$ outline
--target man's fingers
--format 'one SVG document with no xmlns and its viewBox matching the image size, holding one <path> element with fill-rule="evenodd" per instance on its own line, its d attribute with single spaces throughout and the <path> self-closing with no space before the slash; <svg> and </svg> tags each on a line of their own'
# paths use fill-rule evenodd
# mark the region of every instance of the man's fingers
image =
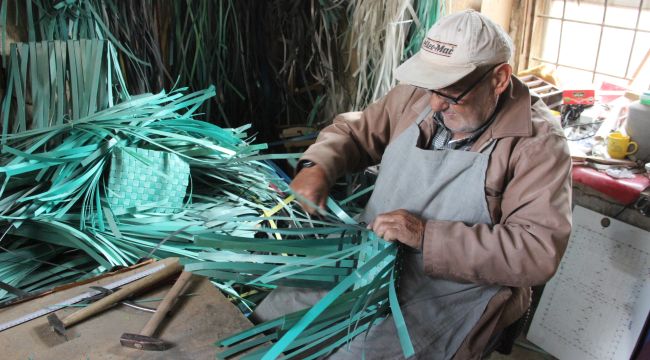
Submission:
<svg viewBox="0 0 650 360">
<path fill-rule="evenodd" d="M 385 241 L 393 242 L 398 240 L 398 238 L 396 229 L 392 228 L 386 224 L 382 224 L 380 225 L 375 225 L 372 229 L 372 231 Z"/>
<path fill-rule="evenodd" d="M 372 229 L 374 232 L 385 240 L 397 240 L 396 235 L 400 232 L 401 226 L 397 223 L 393 221 L 387 220 L 377 222 L 376 220 L 372 225 Z"/>
<path fill-rule="evenodd" d="M 393 228 L 384 228 L 380 230 L 375 232 L 379 236 L 386 241 L 393 242 L 398 241 L 400 232 L 399 229 Z"/>
<path fill-rule="evenodd" d="M 387 241 L 398 241 L 414 248 L 420 248 L 422 240 L 424 224 L 422 219 L 412 214 L 405 210 L 397 210 L 392 212 L 378 215 L 369 226 L 377 235 Z"/>
<path fill-rule="evenodd" d="M 304 210 L 311 214 L 316 214 L 318 211 L 317 207 L 323 208 L 324 210 L 329 189 L 324 170 L 318 165 L 317 166 L 302 169 L 296 176 L 290 185 L 290 186 Z"/>
<path fill-rule="evenodd" d="M 394 219 L 393 217 L 389 216 L 379 215 L 368 227 L 377 233 L 380 232 L 384 233 L 389 227 L 394 227 L 399 226 L 399 222 Z"/>
</svg>

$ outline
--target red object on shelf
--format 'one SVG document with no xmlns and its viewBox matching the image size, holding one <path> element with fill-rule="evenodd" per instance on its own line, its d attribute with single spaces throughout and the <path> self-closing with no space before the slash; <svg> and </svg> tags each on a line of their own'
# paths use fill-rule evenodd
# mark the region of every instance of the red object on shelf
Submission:
<svg viewBox="0 0 650 360">
<path fill-rule="evenodd" d="M 633 204 L 639 197 L 641 192 L 650 186 L 650 179 L 642 174 L 636 174 L 634 178 L 626 179 L 615 179 L 604 173 L 598 171 L 592 168 L 581 166 L 574 166 L 572 170 L 573 182 L 580 183 L 606 195 L 624 205 Z"/>
<path fill-rule="evenodd" d="M 607 104 L 615 100 L 624 95 L 627 90 L 627 88 L 607 81 L 603 81 L 600 86 L 597 92 L 598 97 L 601 103 Z"/>
<path fill-rule="evenodd" d="M 563 90 L 563 104 L 593 105 L 595 102 L 595 90 L 591 89 L 586 90 Z"/>
</svg>

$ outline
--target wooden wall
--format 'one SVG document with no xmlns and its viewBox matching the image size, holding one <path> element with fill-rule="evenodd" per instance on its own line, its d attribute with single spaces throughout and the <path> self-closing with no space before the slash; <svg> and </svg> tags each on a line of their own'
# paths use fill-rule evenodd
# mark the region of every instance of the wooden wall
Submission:
<svg viewBox="0 0 650 360">
<path fill-rule="evenodd" d="M 527 67 L 528 62 L 528 50 L 530 46 L 530 31 L 532 20 L 532 9 L 536 1 L 534 0 L 446 0 L 446 4 L 447 13 L 449 14 L 468 9 L 472 9 L 480 11 L 494 21 L 501 25 L 510 35 L 515 45 L 515 52 L 512 63 L 515 72 L 521 71 Z"/>
</svg>

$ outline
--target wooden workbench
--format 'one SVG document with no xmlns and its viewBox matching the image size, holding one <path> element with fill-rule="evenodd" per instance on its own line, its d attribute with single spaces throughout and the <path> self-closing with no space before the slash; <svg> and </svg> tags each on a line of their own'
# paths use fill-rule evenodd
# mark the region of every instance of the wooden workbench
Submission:
<svg viewBox="0 0 650 360">
<path fill-rule="evenodd" d="M 44 316 L 0 332 L 0 359 L 81 359 L 85 360 L 106 359 L 215 359 L 215 355 L 220 349 L 213 344 L 218 339 L 253 326 L 233 304 L 232 304 L 204 277 L 193 275 L 184 293 L 194 295 L 181 297 L 155 336 L 174 344 L 172 348 L 162 352 L 144 351 L 122 347 L 119 341 L 120 337 L 124 332 L 139 333 L 152 314 L 120 305 L 69 328 L 69 341 L 53 332 Z M 0 323 L 13 319 L 84 292 L 92 285 L 105 285 L 128 274 L 121 274 L 110 278 L 102 279 L 86 285 L 58 292 L 1 310 L 0 311 Z M 169 282 L 150 292 L 143 294 L 137 298 L 162 298 L 172 284 Z M 71 307 L 55 312 L 62 319 L 79 308 Z M 140 304 L 155 308 L 158 302 Z"/>
</svg>

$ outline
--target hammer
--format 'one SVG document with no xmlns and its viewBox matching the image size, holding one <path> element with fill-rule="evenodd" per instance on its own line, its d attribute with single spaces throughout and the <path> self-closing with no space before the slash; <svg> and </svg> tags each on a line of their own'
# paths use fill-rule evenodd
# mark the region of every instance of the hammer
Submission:
<svg viewBox="0 0 650 360">
<path fill-rule="evenodd" d="M 131 296 L 137 292 L 161 281 L 181 271 L 183 267 L 178 262 L 178 258 L 170 258 L 170 262 L 166 260 L 165 267 L 147 276 L 122 287 L 121 289 L 103 298 L 80 310 L 71 314 L 62 320 L 57 317 L 54 313 L 48 316 L 48 322 L 56 332 L 67 338 L 66 331 L 67 328 L 88 318 L 109 308 L 115 304 Z"/>
<path fill-rule="evenodd" d="M 192 276 L 192 272 L 183 271 L 176 282 L 165 296 L 154 314 L 139 334 L 125 333 L 120 337 L 120 342 L 123 346 L 143 350 L 148 350 L 161 351 L 170 348 L 172 344 L 163 340 L 153 337 L 158 327 L 173 305 L 183 290 L 185 286 Z"/>
</svg>

